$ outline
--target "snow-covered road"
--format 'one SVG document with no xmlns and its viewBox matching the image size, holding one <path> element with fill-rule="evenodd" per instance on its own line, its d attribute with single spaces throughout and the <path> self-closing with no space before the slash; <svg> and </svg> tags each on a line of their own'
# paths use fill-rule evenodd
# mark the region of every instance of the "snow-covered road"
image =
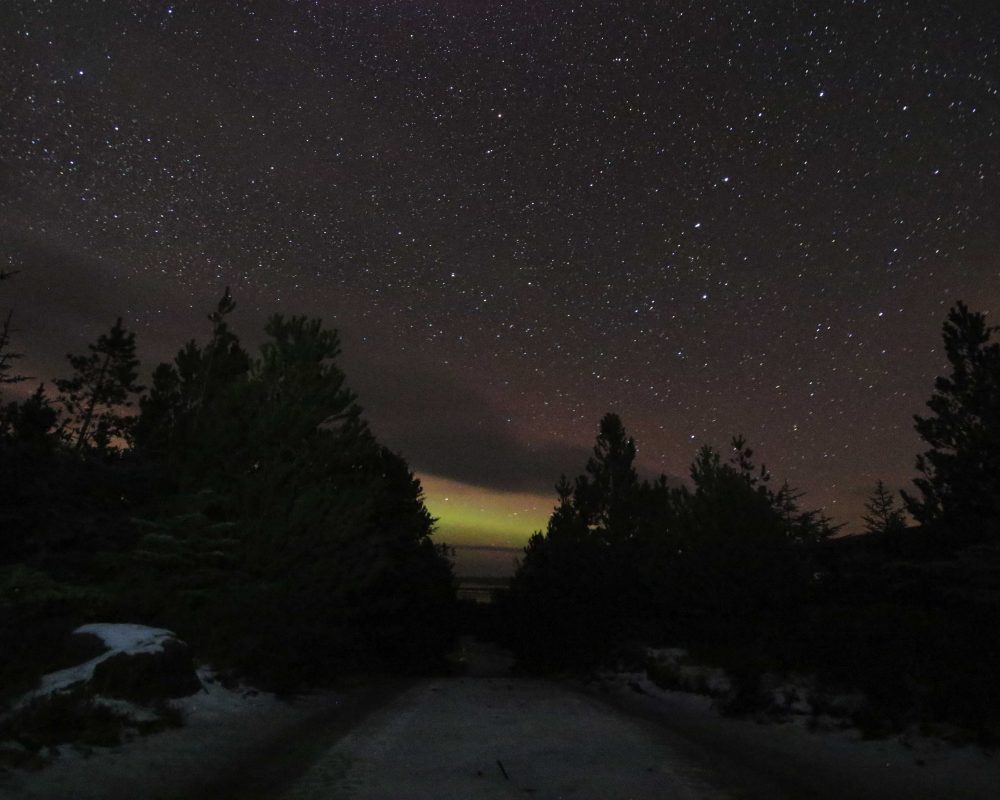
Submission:
<svg viewBox="0 0 1000 800">
<path fill-rule="evenodd" d="M 682 760 L 646 726 L 582 694 L 548 682 L 481 678 L 443 679 L 418 685 L 365 721 L 316 762 L 285 796 L 289 800 L 329 800 L 333 798 L 433 800 L 466 800 L 470 798 L 590 798 L 608 800 L 619 798 L 707 798 L 726 797 L 712 788 L 700 769 Z"/>
<path fill-rule="evenodd" d="M 470 676 L 419 682 L 362 721 L 326 752 L 281 796 L 283 800 L 421 800 L 457 800 L 523 797 L 579 800 L 759 798 L 769 800 L 874 800 L 878 798 L 995 800 L 1000 784 L 1000 758 L 971 747 L 957 749 L 931 740 L 864 741 L 852 730 L 811 732 L 802 723 L 768 724 L 721 718 L 706 697 L 658 690 L 642 675 L 608 677 L 602 685 L 586 691 L 571 684 L 505 677 L 496 670 L 478 670 L 473 662 Z"/>
<path fill-rule="evenodd" d="M 571 683 L 508 677 L 509 657 L 492 647 L 477 645 L 468 648 L 469 675 L 418 681 L 373 682 L 345 693 L 303 696 L 290 706 L 265 695 L 240 695 L 213 685 L 183 701 L 189 725 L 109 749 L 97 748 L 88 758 L 71 749 L 42 771 L 0 773 L 0 797 L 21 800 L 123 800 L 140 797 L 156 800 L 471 800 L 481 798 L 668 799 L 871 800 L 878 798 L 993 800 L 1000 796 L 1000 757 L 971 747 L 959 748 L 928 740 L 861 741 L 856 730 L 810 732 L 801 722 L 779 725 L 721 718 L 706 697 L 658 690 L 642 675 L 610 675 L 587 688 Z"/>
</svg>

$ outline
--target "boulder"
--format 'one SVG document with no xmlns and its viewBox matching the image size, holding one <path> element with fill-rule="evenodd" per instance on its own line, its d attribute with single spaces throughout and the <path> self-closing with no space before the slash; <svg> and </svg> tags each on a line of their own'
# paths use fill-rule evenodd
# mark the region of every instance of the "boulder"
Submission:
<svg viewBox="0 0 1000 800">
<path fill-rule="evenodd" d="M 160 699 L 182 697 L 198 692 L 202 687 L 196 674 L 191 652 L 187 644 L 175 638 L 163 639 L 160 650 L 148 652 L 119 652 L 95 665 L 89 684 L 93 691 L 101 695 L 143 703 Z"/>
<path fill-rule="evenodd" d="M 110 648 L 100 637 L 93 633 L 82 633 L 74 630 L 65 642 L 59 655 L 57 662 L 53 665 L 56 670 L 84 663 L 108 652 Z"/>
</svg>

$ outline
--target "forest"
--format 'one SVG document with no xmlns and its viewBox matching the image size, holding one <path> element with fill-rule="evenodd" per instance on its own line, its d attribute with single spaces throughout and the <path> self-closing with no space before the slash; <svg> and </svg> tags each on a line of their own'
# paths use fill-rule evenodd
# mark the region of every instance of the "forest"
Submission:
<svg viewBox="0 0 1000 800">
<path fill-rule="evenodd" d="M 612 413 L 602 419 L 591 460 L 573 481 L 563 478 L 547 529 L 532 536 L 493 626 L 524 663 L 546 672 L 610 662 L 641 663 L 648 643 L 684 647 L 734 678 L 734 689 L 719 701 L 732 714 L 763 710 L 774 675 L 807 674 L 815 677 L 826 693 L 861 691 L 865 702 L 852 711 L 854 722 L 873 736 L 916 726 L 926 731 L 962 730 L 982 743 L 1000 741 L 1000 343 L 990 340 L 1000 330 L 959 302 L 950 311 L 943 327 L 943 347 L 951 375 L 939 377 L 916 429 L 928 448 L 915 459 L 918 476 L 898 501 L 879 480 L 866 504 L 865 533 L 838 537 L 838 527 L 817 510 L 803 510 L 800 493 L 786 484 L 774 488 L 740 435 L 725 454 L 703 447 L 690 467 L 689 485 L 671 488 L 666 479 L 640 481 L 633 464 L 637 445 Z M 669 687 L 677 675 L 650 675 Z"/>
<path fill-rule="evenodd" d="M 618 414 L 601 418 L 592 456 L 576 478 L 561 477 L 547 529 L 532 535 L 509 586 L 488 608 L 459 604 L 447 546 L 436 542 L 420 485 L 403 457 L 379 443 L 340 367 L 338 334 L 315 318 L 273 315 L 258 353 L 245 350 L 229 323 L 236 305 L 228 290 L 209 314 L 205 330 L 152 370 L 149 387 L 141 386 L 135 336 L 120 319 L 81 354 L 69 356 L 66 376 L 0 406 L 0 705 L 27 689 L 50 666 L 70 630 L 97 619 L 139 622 L 173 629 L 204 659 L 269 688 L 292 691 L 364 672 L 418 673 L 446 669 L 448 653 L 460 631 L 494 638 L 512 650 L 525 673 L 582 674 L 609 665 L 645 666 L 665 686 L 672 676 L 654 674 L 644 655 L 649 646 L 681 646 L 732 675 L 735 689 L 719 702 L 729 714 L 760 709 L 768 674 L 807 673 L 827 687 L 864 693 L 854 722 L 873 735 L 917 725 L 928 731 L 952 729 L 987 744 L 1000 739 L 1000 423 L 1000 346 L 985 316 L 957 302 L 943 324 L 943 343 L 951 374 L 938 378 L 916 428 L 927 449 L 916 457 L 914 487 L 897 498 L 880 482 L 871 491 L 863 535 L 847 536 L 791 486 L 775 482 L 742 435 L 722 451 L 707 447 L 697 452 L 686 485 L 640 478 L 635 467 L 636 445 Z M 27 380 L 18 371 L 21 348 L 8 313 L 0 334 L 0 390 Z"/>
<path fill-rule="evenodd" d="M 134 334 L 126 331 L 120 319 L 81 355 L 70 356 L 71 376 L 56 381 L 54 398 L 41 386 L 23 402 L 7 401 L 0 417 L 0 531 L 0 649 L 5 653 L 0 684 L 8 695 L 23 687 L 75 626 L 98 619 L 138 622 L 176 630 L 207 660 L 241 672 L 262 685 L 288 690 L 364 669 L 427 669 L 451 642 L 454 619 L 454 579 L 444 547 L 432 542 L 432 519 L 422 500 L 421 488 L 403 459 L 377 442 L 338 366 L 339 337 L 316 320 L 275 315 L 266 324 L 266 340 L 255 356 L 244 350 L 226 320 L 236 306 L 227 292 L 210 315 L 204 343 L 186 342 L 172 362 L 156 366 L 149 389 L 139 386 Z M 17 380 L 8 327 L 4 340 L 3 381 Z"/>
</svg>

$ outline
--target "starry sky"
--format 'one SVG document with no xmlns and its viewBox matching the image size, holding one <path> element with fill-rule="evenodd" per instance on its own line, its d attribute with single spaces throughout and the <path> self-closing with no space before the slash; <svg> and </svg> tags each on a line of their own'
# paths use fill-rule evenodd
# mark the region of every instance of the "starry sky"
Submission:
<svg viewBox="0 0 1000 800">
<path fill-rule="evenodd" d="M 344 367 L 376 434 L 416 468 L 446 540 L 520 546 L 551 510 L 558 474 L 581 471 L 603 412 L 615 410 L 638 440 L 641 471 L 683 477 L 696 450 L 742 431 L 773 474 L 807 492 L 804 502 L 853 527 L 876 478 L 897 489 L 908 484 L 920 444 L 911 426 L 944 366 L 939 326 L 955 299 L 1000 316 L 1000 12 L 993 3 L 887 2 L 493 2 L 489 0 L 128 2 L 7 0 L 0 8 L 0 267 L 22 271 L 0 289 L 0 308 L 14 307 L 24 371 L 47 380 L 67 373 L 65 359 L 124 315 L 149 368 L 207 330 L 206 313 L 229 284 L 239 305 L 232 324 L 249 345 L 272 311 L 320 316 L 342 333 Z"/>
</svg>

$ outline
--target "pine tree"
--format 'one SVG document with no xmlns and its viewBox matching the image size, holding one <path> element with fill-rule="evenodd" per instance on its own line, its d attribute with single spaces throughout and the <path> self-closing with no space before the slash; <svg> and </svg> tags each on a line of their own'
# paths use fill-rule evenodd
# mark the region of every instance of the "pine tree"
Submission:
<svg viewBox="0 0 1000 800">
<path fill-rule="evenodd" d="M 803 510 L 798 503 L 804 495 L 785 482 L 777 492 L 770 488 L 770 474 L 764 465 L 756 466 L 753 460 L 753 453 L 742 434 L 731 439 L 731 457 L 725 464 L 716 450 L 706 446 L 699 451 L 691 468 L 691 477 L 695 492 L 682 491 L 678 497 L 686 517 L 685 528 L 696 533 L 699 539 L 734 536 L 744 540 L 754 536 L 782 547 L 786 542 L 805 544 L 822 541 L 833 535 L 839 528 L 819 510 Z"/>
<path fill-rule="evenodd" d="M 231 599 L 234 617 L 222 623 L 255 648 L 256 656 L 281 671 L 294 669 L 296 662 L 318 671 L 337 669 L 341 659 L 404 658 L 424 646 L 437 653 L 448 631 L 438 629 L 436 616 L 452 603 L 450 565 L 430 539 L 432 520 L 420 496 L 420 486 L 401 459 L 378 446 L 336 360 L 340 353 L 339 336 L 316 319 L 273 315 L 266 325 L 267 338 L 246 374 L 217 385 L 201 407 L 198 435 L 185 446 L 183 488 L 214 491 L 213 515 L 236 523 L 238 564 L 246 582 Z"/>
<path fill-rule="evenodd" d="M 345 375 L 336 363 L 340 348 L 337 332 L 323 327 L 319 319 L 273 315 L 266 325 L 267 338 L 245 381 L 239 384 L 213 408 L 213 424 L 204 426 L 202 447 L 210 449 L 214 473 L 220 476 L 230 475 L 244 511 L 251 510 L 249 526 L 267 536 L 266 527 L 285 528 L 287 510 L 298 492 L 307 497 L 306 487 L 326 484 L 315 510 L 308 515 L 317 522 L 327 518 L 333 505 L 357 491 L 356 507 L 340 512 L 360 519 L 365 513 L 360 505 L 371 500 L 359 487 L 366 482 L 365 474 L 377 468 L 377 445 L 362 417 L 356 396 L 346 385 Z"/>
<path fill-rule="evenodd" d="M 35 392 L 20 403 L 12 401 L 0 409 L 0 440 L 29 446 L 41 450 L 50 448 L 52 444 L 50 434 L 57 422 L 57 411 L 52 407 L 43 385 L 39 385 Z"/>
<path fill-rule="evenodd" d="M 590 527 L 598 529 L 605 541 L 625 541 L 634 535 L 636 524 L 635 505 L 640 484 L 634 465 L 637 450 L 634 439 L 627 434 L 619 416 L 609 412 L 600 420 L 598 433 L 592 455 L 586 464 L 586 475 L 577 479 L 574 495 L 574 503 L 577 511 Z"/>
<path fill-rule="evenodd" d="M 562 475 L 556 487 L 558 502 L 545 531 L 532 535 L 512 582 L 509 604 L 517 628 L 515 646 L 522 656 L 540 665 L 551 666 L 588 661 L 601 654 L 622 633 L 622 614 L 617 606 L 626 604 L 621 592 L 616 591 L 622 571 L 622 552 L 635 530 L 634 510 L 638 481 L 633 465 L 636 448 L 617 415 L 607 414 L 601 419 L 592 456 L 588 459 L 584 473 L 571 482 Z"/>
<path fill-rule="evenodd" d="M 193 340 L 186 343 L 171 363 L 162 363 L 154 370 L 151 391 L 140 399 L 140 414 L 135 425 L 135 442 L 147 454 L 162 455 L 170 448 L 175 456 L 197 439 L 209 406 L 235 382 L 245 378 L 250 368 L 250 358 L 228 326 L 226 318 L 237 308 L 227 286 L 224 294 L 208 318 L 212 325 L 211 337 L 206 347 L 201 347 Z"/>
<path fill-rule="evenodd" d="M 70 417 L 64 422 L 64 434 L 78 453 L 91 447 L 104 452 L 117 440 L 130 438 L 132 417 L 121 413 L 132 404 L 130 397 L 142 391 L 142 387 L 136 384 L 139 362 L 135 354 L 135 334 L 126 332 L 120 316 L 109 332 L 101 335 L 96 343 L 89 345 L 89 354 L 67 356 L 74 371 L 73 377 L 55 381 L 60 392 L 59 401 Z"/>
<path fill-rule="evenodd" d="M 23 354 L 10 349 L 12 337 L 16 331 L 13 327 L 13 309 L 7 311 L 0 325 L 0 385 L 15 383 L 27 380 L 27 377 L 13 372 L 13 363 L 21 359 Z M 0 270 L 0 282 L 9 279 L 17 272 Z"/>
<path fill-rule="evenodd" d="M 984 314 L 971 312 L 964 303 L 959 302 L 950 310 L 943 328 L 944 350 L 951 368 L 951 376 L 936 379 L 934 393 L 927 403 L 931 416 L 915 416 L 915 428 L 930 448 L 917 457 L 917 468 L 921 475 L 913 481 L 920 496 L 903 495 L 907 509 L 920 524 L 947 533 L 954 541 L 970 541 L 1000 536 L 1000 343 L 989 341 L 998 328 L 987 326 Z"/>
<path fill-rule="evenodd" d="M 893 536 L 904 531 L 906 526 L 905 520 L 902 510 L 896 507 L 894 497 L 886 488 L 883 482 L 880 478 L 864 507 L 869 512 L 862 517 L 868 533 Z"/>
</svg>

